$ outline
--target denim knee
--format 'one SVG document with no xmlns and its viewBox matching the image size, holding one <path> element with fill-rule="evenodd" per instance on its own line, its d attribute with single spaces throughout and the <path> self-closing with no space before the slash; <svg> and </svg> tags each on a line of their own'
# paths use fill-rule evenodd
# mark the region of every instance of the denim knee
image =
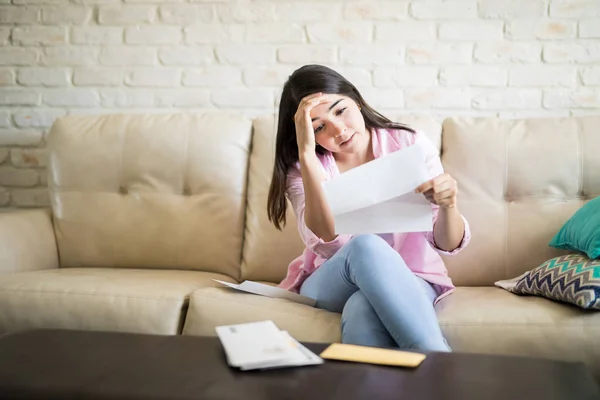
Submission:
<svg viewBox="0 0 600 400">
<path fill-rule="evenodd" d="M 377 252 L 388 248 L 393 250 L 385 240 L 379 236 L 375 234 L 361 234 L 353 237 L 351 239 L 346 245 L 351 247 L 352 250 L 361 252 L 362 253 Z"/>
<path fill-rule="evenodd" d="M 348 256 L 350 260 L 354 259 L 355 261 L 359 259 L 366 262 L 376 268 L 382 264 L 376 261 L 392 257 L 397 258 L 402 261 L 401 257 L 383 238 L 375 234 L 362 234 L 353 237 L 345 246 L 349 246 L 348 251 Z M 401 263 L 402 265 L 406 265 L 402 262 Z"/>
</svg>

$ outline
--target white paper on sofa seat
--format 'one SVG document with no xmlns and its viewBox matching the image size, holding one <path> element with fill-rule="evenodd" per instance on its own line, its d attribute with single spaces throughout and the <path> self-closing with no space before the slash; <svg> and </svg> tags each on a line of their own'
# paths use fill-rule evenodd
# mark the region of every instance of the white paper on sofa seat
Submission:
<svg viewBox="0 0 600 400">
<path fill-rule="evenodd" d="M 214 279 L 212 280 L 237 290 L 255 294 L 262 295 L 267 297 L 288 299 L 289 300 L 314 307 L 316 303 L 316 300 L 281 288 L 246 280 L 240 284 L 235 284 Z"/>
<path fill-rule="evenodd" d="M 323 183 L 323 188 L 334 217 L 335 229 L 336 234 L 422 232 L 433 230 L 431 203 L 421 194 L 415 194 L 414 189 L 431 178 L 426 167 L 423 149 L 418 145 L 413 145 L 389 154 L 343 173 Z"/>
</svg>

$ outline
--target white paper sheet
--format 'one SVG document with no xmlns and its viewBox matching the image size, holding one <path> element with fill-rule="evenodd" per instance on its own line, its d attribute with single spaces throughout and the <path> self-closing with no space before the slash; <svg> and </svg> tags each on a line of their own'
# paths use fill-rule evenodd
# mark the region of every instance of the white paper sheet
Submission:
<svg viewBox="0 0 600 400">
<path fill-rule="evenodd" d="M 235 284 L 215 279 L 212 280 L 234 289 L 250 293 L 266 296 L 266 297 L 281 298 L 287 299 L 292 301 L 314 307 L 316 303 L 316 300 L 284 289 L 256 282 L 247 280 L 239 284 Z"/>
<path fill-rule="evenodd" d="M 414 145 L 379 158 L 361 166 L 350 170 L 322 184 L 334 218 L 336 234 L 384 233 L 419 232 L 433 230 L 431 203 L 421 194 L 415 194 L 414 189 L 429 179 L 421 146 Z"/>
</svg>

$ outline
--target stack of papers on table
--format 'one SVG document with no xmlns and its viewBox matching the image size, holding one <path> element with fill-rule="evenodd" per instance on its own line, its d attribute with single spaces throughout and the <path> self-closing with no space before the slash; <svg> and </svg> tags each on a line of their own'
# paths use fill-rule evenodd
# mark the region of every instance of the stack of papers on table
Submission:
<svg viewBox="0 0 600 400">
<path fill-rule="evenodd" d="M 228 364 L 233 367 L 245 370 L 291 367 L 323 364 L 323 359 L 309 350 L 293 338 L 286 332 L 281 330 L 271 321 L 257 322 L 233 325 L 220 326 L 216 327 L 216 331 L 225 351 Z"/>
</svg>

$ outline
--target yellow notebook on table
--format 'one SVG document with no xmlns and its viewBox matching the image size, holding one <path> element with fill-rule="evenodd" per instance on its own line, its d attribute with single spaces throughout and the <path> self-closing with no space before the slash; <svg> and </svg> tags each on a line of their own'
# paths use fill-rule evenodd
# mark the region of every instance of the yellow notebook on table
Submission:
<svg viewBox="0 0 600 400">
<path fill-rule="evenodd" d="M 355 362 L 394 366 L 411 367 L 417 367 L 426 358 L 425 354 L 395 350 L 347 344 L 335 343 L 325 349 L 319 356 L 326 359 Z"/>
</svg>

